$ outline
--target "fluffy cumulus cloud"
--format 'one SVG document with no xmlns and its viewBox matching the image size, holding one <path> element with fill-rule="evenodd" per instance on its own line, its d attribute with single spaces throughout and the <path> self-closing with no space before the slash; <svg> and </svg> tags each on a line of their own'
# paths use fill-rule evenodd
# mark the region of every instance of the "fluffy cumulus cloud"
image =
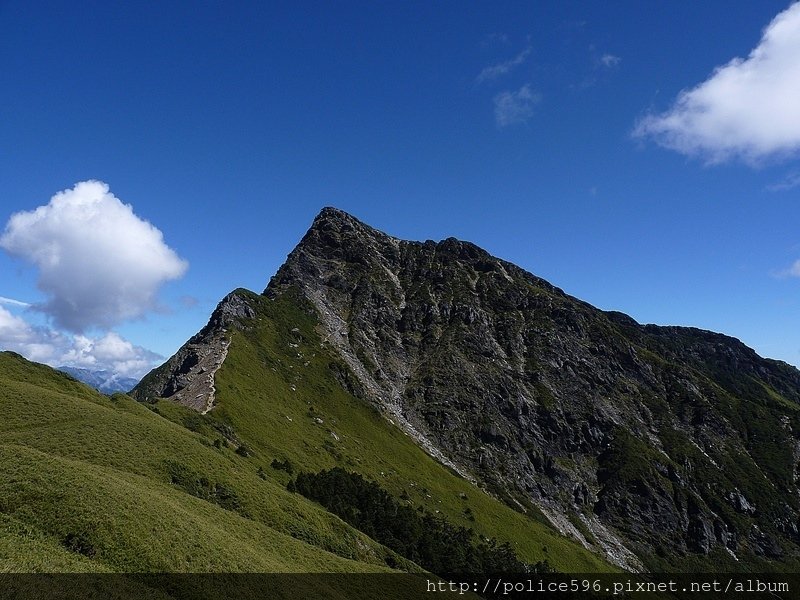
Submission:
<svg viewBox="0 0 800 600">
<path fill-rule="evenodd" d="M 23 319 L 0 306 L 0 349 L 14 351 L 33 361 L 44 363 L 56 367 L 64 365 L 81 367 L 89 369 L 110 371 L 120 376 L 139 378 L 155 366 L 163 357 L 144 348 L 134 345 L 114 332 L 109 332 L 99 337 L 89 337 L 82 335 L 70 335 L 59 332 L 47 327 L 33 326 Z"/>
<path fill-rule="evenodd" d="M 34 264 L 39 270 L 38 286 L 47 296 L 47 301 L 36 308 L 50 315 L 57 326 L 78 333 L 93 327 L 108 328 L 122 321 L 140 316 L 154 307 L 158 289 L 164 282 L 181 277 L 187 268 L 187 263 L 165 244 L 162 233 L 153 225 L 134 214 L 132 207 L 122 202 L 110 192 L 108 185 L 99 181 L 85 181 L 53 196 L 48 204 L 29 212 L 20 212 L 11 217 L 0 240 L 0 246 L 10 253 Z"/>
<path fill-rule="evenodd" d="M 534 106 L 540 101 L 540 95 L 532 90 L 528 84 L 526 84 L 516 91 L 504 91 L 496 95 L 494 99 L 495 117 L 496 124 L 500 127 L 506 127 L 510 125 L 527 122 L 533 114 Z"/>
<path fill-rule="evenodd" d="M 746 59 L 736 58 L 715 70 L 707 80 L 693 88 L 681 92 L 671 109 L 662 114 L 650 115 L 640 120 L 634 131 L 634 135 L 651 137 L 661 145 L 691 156 L 697 156 L 714 164 L 735 158 L 754 164 L 768 158 L 777 158 L 795 154 L 800 148 L 800 2 L 796 2 L 774 18 L 764 31 L 760 42 Z"/>
</svg>

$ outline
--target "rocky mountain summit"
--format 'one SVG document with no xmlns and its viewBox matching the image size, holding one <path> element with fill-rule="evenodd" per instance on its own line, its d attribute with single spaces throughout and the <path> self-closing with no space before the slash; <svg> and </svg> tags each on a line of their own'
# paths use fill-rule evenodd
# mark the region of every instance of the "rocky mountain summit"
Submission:
<svg viewBox="0 0 800 600">
<path fill-rule="evenodd" d="M 395 239 L 334 208 L 325 208 L 263 292 L 271 300 L 294 294 L 315 314 L 321 338 L 347 365 L 338 378 L 344 388 L 379 409 L 434 457 L 520 511 L 545 517 L 555 528 L 627 570 L 734 567 L 742 561 L 749 564 L 792 563 L 800 553 L 798 467 L 800 459 L 800 371 L 784 363 L 762 358 L 735 338 L 691 328 L 641 325 L 621 313 L 601 311 L 514 265 L 494 257 L 471 243 L 455 240 L 412 242 Z M 141 400 L 167 396 L 203 412 L 213 408 L 213 371 L 224 361 L 228 326 L 244 327 L 256 315 L 243 296 L 232 294 L 219 306 L 210 323 L 165 365 L 144 379 L 135 392 Z"/>
<path fill-rule="evenodd" d="M 229 346 L 228 327 L 237 325 L 239 319 L 252 319 L 256 314 L 243 298 L 233 292 L 224 298 L 213 313 L 208 324 L 185 344 L 166 363 L 143 378 L 134 391 L 139 398 L 166 397 L 205 414 L 214 407 L 216 390 L 214 376 L 226 358 Z"/>
</svg>

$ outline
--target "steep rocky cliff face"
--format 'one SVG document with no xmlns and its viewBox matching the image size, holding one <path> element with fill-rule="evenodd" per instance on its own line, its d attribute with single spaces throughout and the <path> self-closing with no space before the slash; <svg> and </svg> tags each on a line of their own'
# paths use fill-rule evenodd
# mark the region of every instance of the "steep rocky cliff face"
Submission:
<svg viewBox="0 0 800 600">
<path fill-rule="evenodd" d="M 263 293 L 270 298 L 297 292 L 314 307 L 323 341 L 336 351 L 350 370 L 341 385 L 378 407 L 432 455 L 521 511 L 541 511 L 557 528 L 627 569 L 735 567 L 739 560 L 762 566 L 769 560 L 792 565 L 798 555 L 800 372 L 784 363 L 763 359 L 734 338 L 689 328 L 642 326 L 623 314 L 603 312 L 568 295 L 543 280 L 470 244 L 450 238 L 441 242 L 403 242 L 371 228 L 342 211 L 325 208 Z M 214 404 L 196 393 L 184 379 L 198 380 L 199 355 L 226 339 L 213 322 L 140 387 L 139 396 L 171 396 L 202 411 Z M 238 307 L 237 322 L 248 317 L 246 308 Z"/>
</svg>

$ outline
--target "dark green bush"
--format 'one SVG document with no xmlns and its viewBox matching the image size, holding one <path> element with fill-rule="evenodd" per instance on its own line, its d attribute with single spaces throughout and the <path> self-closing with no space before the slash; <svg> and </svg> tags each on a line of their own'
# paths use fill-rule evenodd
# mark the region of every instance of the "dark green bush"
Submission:
<svg viewBox="0 0 800 600">
<path fill-rule="evenodd" d="M 280 461 L 276 457 L 271 463 L 271 468 L 278 470 L 282 470 L 289 474 L 293 474 L 294 470 L 292 465 L 288 459 Z"/>
<path fill-rule="evenodd" d="M 236 448 L 235 452 L 239 455 L 246 458 L 252 455 L 252 450 L 251 452 L 250 448 L 243 444 L 241 444 Z"/>
</svg>

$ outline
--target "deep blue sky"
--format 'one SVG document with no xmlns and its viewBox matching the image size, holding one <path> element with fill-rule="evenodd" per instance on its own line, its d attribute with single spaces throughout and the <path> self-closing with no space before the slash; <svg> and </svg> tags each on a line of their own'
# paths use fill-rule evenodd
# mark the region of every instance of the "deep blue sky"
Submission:
<svg viewBox="0 0 800 600">
<path fill-rule="evenodd" d="M 0 228 L 15 213 L 46 205 L 54 194 L 91 178 L 107 183 L 113 194 L 163 233 L 165 243 L 190 265 L 184 276 L 162 285 L 158 310 L 112 326 L 131 343 L 167 356 L 203 325 L 218 299 L 236 286 L 261 291 L 323 205 L 334 205 L 397 237 L 424 240 L 454 236 L 471 241 L 599 307 L 624 311 L 642 322 L 693 325 L 737 336 L 762 354 L 800 365 L 800 280 L 785 274 L 800 256 L 799 138 L 781 152 L 717 154 L 666 139 L 654 125 L 642 133 L 642 121 L 669 110 L 680 91 L 694 88 L 735 57 L 746 58 L 772 19 L 791 5 L 788 1 L 621 2 L 550 2 L 239 3 L 235 2 L 0 2 Z M 37 305 L 50 299 L 35 286 L 39 272 L 23 255 L 0 254 L 0 296 Z M 5 303 L 4 309 L 42 331 L 59 325 L 41 313 Z M 83 331 L 88 336 L 102 337 L 108 324 Z"/>
</svg>

